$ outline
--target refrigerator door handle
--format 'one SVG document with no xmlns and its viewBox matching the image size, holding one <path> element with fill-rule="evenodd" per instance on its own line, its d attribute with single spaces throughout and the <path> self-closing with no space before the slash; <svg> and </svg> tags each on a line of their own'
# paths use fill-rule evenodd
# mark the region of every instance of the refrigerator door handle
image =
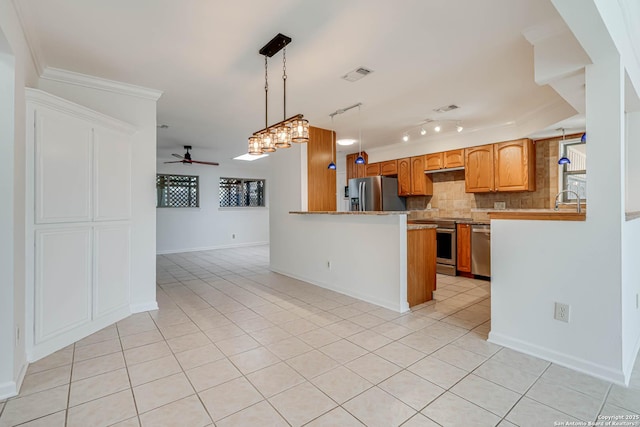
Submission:
<svg viewBox="0 0 640 427">
<path fill-rule="evenodd" d="M 362 205 L 362 209 L 360 210 L 365 211 L 366 209 L 366 182 L 364 181 L 360 184 L 362 185 L 361 195 Z"/>
</svg>

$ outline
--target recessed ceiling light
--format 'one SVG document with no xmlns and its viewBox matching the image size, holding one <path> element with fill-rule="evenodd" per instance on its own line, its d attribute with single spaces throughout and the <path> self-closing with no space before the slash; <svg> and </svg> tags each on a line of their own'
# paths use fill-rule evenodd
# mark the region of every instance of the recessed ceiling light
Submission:
<svg viewBox="0 0 640 427">
<path fill-rule="evenodd" d="M 355 139 L 339 139 L 336 141 L 338 145 L 345 146 L 353 145 L 356 141 Z"/>
<path fill-rule="evenodd" d="M 235 160 L 250 161 L 254 161 L 268 156 L 268 154 L 256 155 L 252 155 L 247 153 L 233 158 Z"/>
</svg>

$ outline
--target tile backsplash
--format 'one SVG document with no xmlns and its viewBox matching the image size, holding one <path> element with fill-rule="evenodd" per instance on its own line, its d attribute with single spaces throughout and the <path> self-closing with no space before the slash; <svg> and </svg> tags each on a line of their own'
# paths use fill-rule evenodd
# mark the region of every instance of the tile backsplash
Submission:
<svg viewBox="0 0 640 427">
<path fill-rule="evenodd" d="M 547 209 L 553 206 L 555 196 L 558 190 L 558 139 L 541 141 L 536 143 L 536 192 L 490 193 L 465 193 L 464 170 L 435 173 L 431 174 L 433 181 L 433 196 L 407 197 L 407 209 L 413 211 L 420 217 L 461 217 L 479 219 L 485 219 L 487 215 L 476 210 L 494 209 L 494 202 L 505 202 L 505 209 Z M 427 209 L 430 203 L 432 209 Z"/>
</svg>

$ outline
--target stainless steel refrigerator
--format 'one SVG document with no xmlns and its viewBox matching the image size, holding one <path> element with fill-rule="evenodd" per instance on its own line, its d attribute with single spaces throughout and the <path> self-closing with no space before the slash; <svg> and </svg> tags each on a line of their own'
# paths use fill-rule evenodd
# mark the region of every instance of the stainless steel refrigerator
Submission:
<svg viewBox="0 0 640 427">
<path fill-rule="evenodd" d="M 377 176 L 372 177 L 354 178 L 349 180 L 349 189 L 350 211 L 401 211 L 406 210 L 405 198 L 398 196 L 398 184 L 396 178 Z"/>
</svg>

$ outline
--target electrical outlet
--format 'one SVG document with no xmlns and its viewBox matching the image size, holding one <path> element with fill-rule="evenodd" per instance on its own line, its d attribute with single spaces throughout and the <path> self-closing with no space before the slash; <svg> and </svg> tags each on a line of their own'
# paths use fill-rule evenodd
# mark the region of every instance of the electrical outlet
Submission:
<svg viewBox="0 0 640 427">
<path fill-rule="evenodd" d="M 494 202 L 494 209 L 500 210 L 505 209 L 506 209 L 506 202 L 502 202 L 504 201 L 500 202 Z"/>
<path fill-rule="evenodd" d="M 327 261 L 327 269 L 330 270 L 331 270 L 331 261 Z"/>
<path fill-rule="evenodd" d="M 570 305 L 557 302 L 555 304 L 555 308 L 554 319 L 568 323 L 569 322 L 570 312 Z"/>
</svg>

